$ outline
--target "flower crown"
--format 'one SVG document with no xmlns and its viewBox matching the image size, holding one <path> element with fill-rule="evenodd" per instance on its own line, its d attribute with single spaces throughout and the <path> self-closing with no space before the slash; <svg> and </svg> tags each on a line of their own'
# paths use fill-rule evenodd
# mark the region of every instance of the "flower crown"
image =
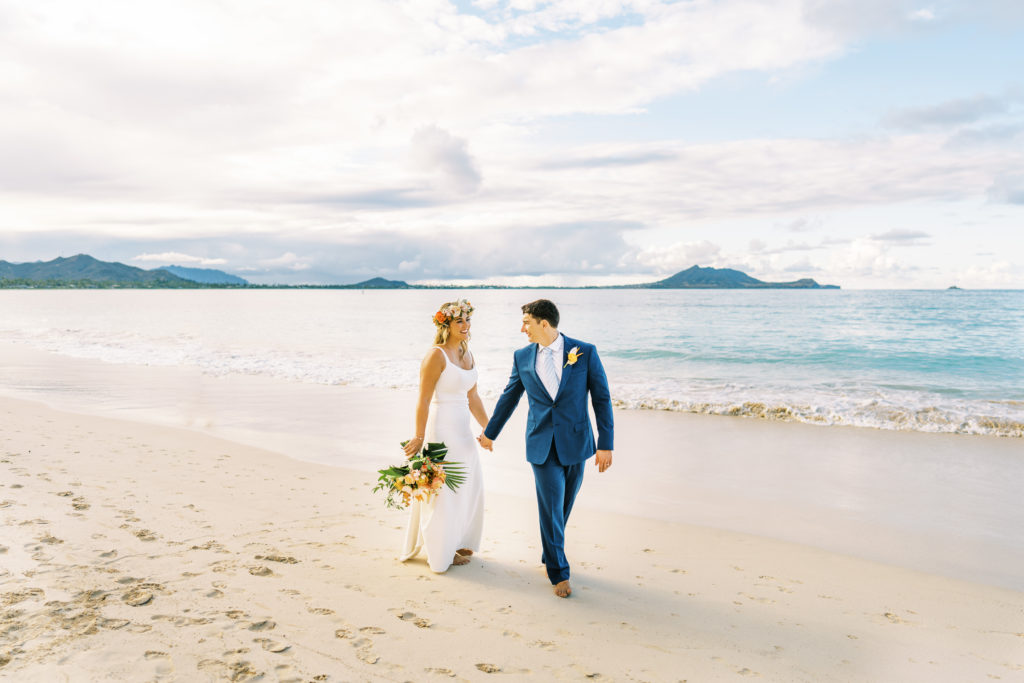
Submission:
<svg viewBox="0 0 1024 683">
<path fill-rule="evenodd" d="M 468 317 L 472 315 L 474 308 L 468 300 L 461 299 L 456 302 L 446 305 L 434 314 L 433 319 L 435 325 L 439 327 L 447 326 L 453 320 L 463 317 Z"/>
</svg>

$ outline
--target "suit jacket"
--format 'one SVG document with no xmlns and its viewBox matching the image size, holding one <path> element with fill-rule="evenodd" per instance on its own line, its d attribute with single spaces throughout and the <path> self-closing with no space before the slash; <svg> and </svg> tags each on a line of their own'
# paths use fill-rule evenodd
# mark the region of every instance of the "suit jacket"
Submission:
<svg viewBox="0 0 1024 683">
<path fill-rule="evenodd" d="M 536 371 L 537 344 L 533 343 L 514 352 L 514 362 L 509 381 L 498 401 L 484 433 L 489 439 L 496 439 L 525 391 L 529 404 L 526 435 L 526 454 L 528 462 L 540 464 L 546 460 L 554 441 L 560 463 L 567 465 L 580 463 L 595 454 L 595 442 L 587 407 L 587 396 L 589 392 L 596 417 L 598 438 L 596 450 L 613 450 L 613 419 L 610 395 L 605 372 L 594 345 L 564 336 L 562 376 L 556 396 L 552 399 Z M 568 353 L 573 347 L 579 347 L 581 354 L 575 364 L 567 365 Z"/>
</svg>

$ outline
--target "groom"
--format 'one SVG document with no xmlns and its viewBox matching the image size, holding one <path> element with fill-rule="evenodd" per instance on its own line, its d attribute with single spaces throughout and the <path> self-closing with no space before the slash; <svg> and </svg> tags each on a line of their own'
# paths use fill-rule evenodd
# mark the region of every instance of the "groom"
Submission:
<svg viewBox="0 0 1024 683">
<path fill-rule="evenodd" d="M 489 451 L 525 391 L 529 402 L 526 439 L 526 455 L 534 470 L 543 553 L 542 559 L 556 595 L 567 598 L 571 593 L 569 564 L 564 551 L 565 527 L 583 478 L 585 461 L 593 455 L 600 473 L 612 465 L 613 419 L 609 390 L 605 373 L 594 346 L 562 335 L 558 330 L 559 312 L 552 301 L 541 299 L 522 306 L 523 324 L 521 330 L 532 344 L 515 351 L 510 379 L 495 407 L 491 418 L 479 438 L 481 445 Z M 589 391 L 599 431 L 596 448 L 586 403 Z"/>
</svg>

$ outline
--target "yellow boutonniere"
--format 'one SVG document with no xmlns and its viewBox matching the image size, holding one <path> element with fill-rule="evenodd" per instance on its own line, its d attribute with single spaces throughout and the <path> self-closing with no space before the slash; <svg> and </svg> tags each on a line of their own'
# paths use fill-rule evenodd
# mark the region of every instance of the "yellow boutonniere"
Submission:
<svg viewBox="0 0 1024 683">
<path fill-rule="evenodd" d="M 568 359 L 566 363 L 562 368 L 575 364 L 579 358 L 579 357 L 583 355 L 579 350 L 579 346 L 573 348 L 567 353 Z"/>
</svg>

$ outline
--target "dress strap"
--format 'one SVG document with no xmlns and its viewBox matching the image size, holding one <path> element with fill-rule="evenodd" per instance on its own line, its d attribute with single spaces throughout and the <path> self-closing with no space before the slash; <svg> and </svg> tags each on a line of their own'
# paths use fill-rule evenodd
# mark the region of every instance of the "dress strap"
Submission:
<svg viewBox="0 0 1024 683">
<path fill-rule="evenodd" d="M 451 362 L 444 350 L 439 346 L 434 345 L 436 346 L 432 347 L 437 350 L 441 353 L 445 360 L 445 361 L 446 368 Z"/>
</svg>

